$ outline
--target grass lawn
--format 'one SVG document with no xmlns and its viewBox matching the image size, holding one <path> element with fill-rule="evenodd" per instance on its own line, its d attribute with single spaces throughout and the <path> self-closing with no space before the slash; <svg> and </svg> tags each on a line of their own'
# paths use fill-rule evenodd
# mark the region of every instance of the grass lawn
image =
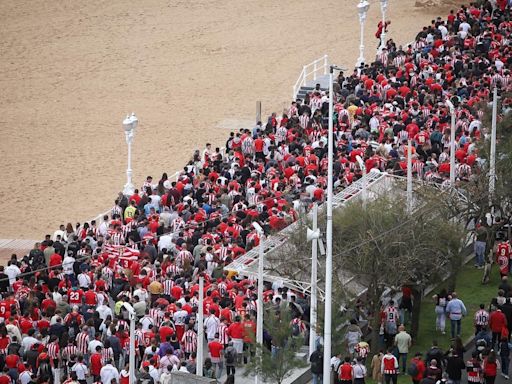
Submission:
<svg viewBox="0 0 512 384">
<path fill-rule="evenodd" d="M 468 313 L 462 322 L 462 339 L 464 343 L 474 334 L 473 321 L 473 316 L 481 303 L 488 305 L 497 292 L 500 279 L 497 268 L 492 269 L 490 282 L 486 285 L 481 285 L 481 280 L 483 275 L 483 271 L 473 267 L 473 263 L 469 262 L 460 272 L 457 280 L 456 289 L 458 296 L 464 303 L 467 309 Z M 450 323 L 448 319 L 446 325 L 446 336 L 435 330 L 435 321 L 434 304 L 430 297 L 446 285 L 443 283 L 423 300 L 421 310 L 421 316 L 419 328 L 419 334 L 416 340 L 413 340 L 413 347 L 409 354 L 409 358 L 413 357 L 416 352 L 421 352 L 424 356 L 429 349 L 434 339 L 438 341 L 438 346 L 445 351 L 450 345 Z M 399 376 L 399 384 L 412 383 L 409 375 Z M 374 381 L 369 378 L 368 382 L 372 383 Z M 368 374 L 371 375 L 370 369 Z"/>
</svg>

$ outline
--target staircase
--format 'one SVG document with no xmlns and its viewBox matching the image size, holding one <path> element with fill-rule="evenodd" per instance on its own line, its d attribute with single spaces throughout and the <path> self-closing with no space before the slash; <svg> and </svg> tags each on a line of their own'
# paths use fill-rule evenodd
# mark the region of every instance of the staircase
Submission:
<svg viewBox="0 0 512 384">
<path fill-rule="evenodd" d="M 296 99 L 304 100 L 306 94 L 311 92 L 316 88 L 316 84 L 320 84 L 320 89 L 325 92 L 328 92 L 329 86 L 329 75 L 321 75 L 310 80 L 306 81 L 306 85 L 301 86 L 297 92 Z"/>
</svg>

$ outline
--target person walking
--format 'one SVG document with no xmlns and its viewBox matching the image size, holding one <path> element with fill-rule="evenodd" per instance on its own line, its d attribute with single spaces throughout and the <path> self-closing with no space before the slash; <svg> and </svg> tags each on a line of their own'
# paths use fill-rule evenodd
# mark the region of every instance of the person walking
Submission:
<svg viewBox="0 0 512 384">
<path fill-rule="evenodd" d="M 462 371 L 466 368 L 463 358 L 458 354 L 456 350 L 452 348 L 449 352 L 446 361 L 446 373 L 448 376 L 449 381 L 453 384 L 460 384 L 462 375 Z"/>
<path fill-rule="evenodd" d="M 494 384 L 499 366 L 499 361 L 497 360 L 496 353 L 492 348 L 488 355 L 483 362 L 483 373 L 485 384 Z"/>
<path fill-rule="evenodd" d="M 410 348 L 412 344 L 412 339 L 410 335 L 406 331 L 404 325 L 400 325 L 398 329 L 399 333 L 395 336 L 394 345 L 397 347 L 399 355 L 399 361 L 400 369 L 404 375 L 406 372 L 407 356 Z"/>
<path fill-rule="evenodd" d="M 371 363 L 372 375 L 372 379 L 378 384 L 382 384 L 382 378 L 381 367 L 382 359 L 384 355 L 382 350 L 381 349 L 378 353 L 373 356 Z"/>
<path fill-rule="evenodd" d="M 393 349 L 389 348 L 384 356 L 383 355 L 381 366 L 381 372 L 383 375 L 385 384 L 391 384 L 389 383 L 397 384 L 398 365 L 398 361 L 396 357 L 392 353 Z"/>
<path fill-rule="evenodd" d="M 311 365 L 311 369 L 313 384 L 319 384 L 322 382 L 323 364 L 323 353 L 320 345 L 317 345 L 316 349 L 311 355 L 309 361 Z"/>
<path fill-rule="evenodd" d="M 451 337 L 454 338 L 461 335 L 461 321 L 462 317 L 466 316 L 467 310 L 462 300 L 458 299 L 456 292 L 453 292 L 451 296 L 452 296 L 451 300 L 447 303 L 446 311 L 449 315 L 451 323 Z"/>
<path fill-rule="evenodd" d="M 367 370 L 366 367 L 363 362 L 363 358 L 361 357 L 357 357 L 356 362 L 353 366 L 353 373 L 354 379 L 353 383 L 356 384 L 365 384 L 365 379 L 367 374 Z"/>
<path fill-rule="evenodd" d="M 488 326 L 489 322 L 489 313 L 485 310 L 485 306 L 484 304 L 480 304 L 479 308 L 480 309 L 476 311 L 474 318 L 475 331 L 475 335 L 479 333 L 484 327 Z"/>
<path fill-rule="evenodd" d="M 446 314 L 446 308 L 448 301 L 448 295 L 446 289 L 443 288 L 439 293 L 433 297 L 435 302 L 436 326 L 436 330 L 441 331 L 442 334 L 445 334 Z"/>
<path fill-rule="evenodd" d="M 339 383 L 342 384 L 352 384 L 353 380 L 353 368 L 350 362 L 350 356 L 349 358 L 348 356 L 344 358 L 344 362 L 342 363 L 338 369 L 338 373 Z"/>
<path fill-rule="evenodd" d="M 491 348 L 494 348 L 501 338 L 501 334 L 503 329 L 507 329 L 507 321 L 506 317 L 499 307 L 490 313 L 489 320 L 489 324 L 492 334 L 492 341 Z"/>
<path fill-rule="evenodd" d="M 510 349 L 508 341 L 506 337 L 502 337 L 501 339 L 499 351 L 501 362 L 501 374 L 505 379 L 509 379 L 509 373 L 508 375 L 509 369 L 510 357 Z"/>
<path fill-rule="evenodd" d="M 419 384 L 422 379 L 423 379 L 426 369 L 425 364 L 422 358 L 422 353 L 418 351 L 415 355 L 415 357 L 411 360 L 408 371 L 411 376 L 411 377 L 413 384 Z"/>
</svg>

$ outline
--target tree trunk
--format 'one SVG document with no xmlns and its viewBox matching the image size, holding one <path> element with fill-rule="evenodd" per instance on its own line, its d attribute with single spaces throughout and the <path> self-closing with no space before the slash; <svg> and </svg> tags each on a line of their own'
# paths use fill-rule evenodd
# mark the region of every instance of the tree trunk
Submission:
<svg viewBox="0 0 512 384">
<path fill-rule="evenodd" d="M 421 312 L 421 305 L 423 297 L 423 289 L 418 287 L 414 286 L 410 288 L 412 288 L 413 300 L 412 311 L 411 328 L 410 332 L 413 339 L 417 339 L 416 338 L 419 332 L 419 323 Z"/>
</svg>

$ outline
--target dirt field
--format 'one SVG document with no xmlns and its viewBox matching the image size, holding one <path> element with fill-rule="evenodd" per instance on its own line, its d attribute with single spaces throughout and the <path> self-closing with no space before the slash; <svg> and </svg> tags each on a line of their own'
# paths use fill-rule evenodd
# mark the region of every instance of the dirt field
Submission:
<svg viewBox="0 0 512 384">
<path fill-rule="evenodd" d="M 108 209 L 125 182 L 126 148 L 121 123 L 126 112 L 136 111 L 140 121 L 133 148 L 134 181 L 138 187 L 149 173 L 158 179 L 163 171 L 172 173 L 182 167 L 194 149 L 203 147 L 206 140 L 222 147 L 230 128 L 247 127 L 254 118 L 256 101 L 261 99 L 265 116 L 289 103 L 292 88 L 303 65 L 325 54 L 329 55 L 335 63 L 352 68 L 358 55 L 359 29 L 355 0 L 326 0 L 322 2 L 307 0 L 184 0 L 147 0 L 132 2 L 118 0 L 62 1 L 20 0 L 14 2 L 0 1 L 0 45 L 2 56 L 0 63 L 0 166 L 3 178 L 0 188 L 0 208 L 6 218 L 0 221 L 0 238 L 39 238 L 53 230 L 61 223 L 87 220 Z M 418 30 L 441 11 L 434 9 L 416 9 L 412 0 L 391 0 L 388 13 L 392 23 L 389 35 L 399 42 L 409 42 Z M 374 36 L 380 13 L 379 1 L 372 0 L 366 27 L 366 58 L 373 56 L 377 43 Z"/>
</svg>

